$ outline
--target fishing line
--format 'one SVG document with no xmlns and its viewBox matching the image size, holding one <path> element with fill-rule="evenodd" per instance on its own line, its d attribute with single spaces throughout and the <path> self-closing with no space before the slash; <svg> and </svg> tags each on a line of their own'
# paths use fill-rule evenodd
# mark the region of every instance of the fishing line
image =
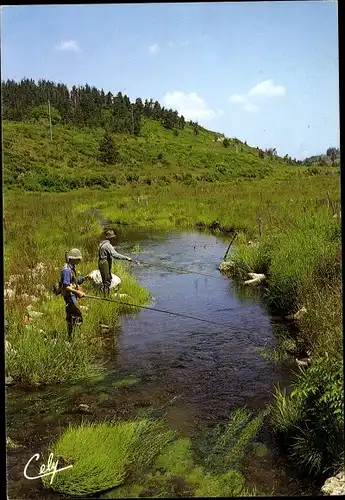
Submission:
<svg viewBox="0 0 345 500">
<path fill-rule="evenodd" d="M 230 325 L 225 323 L 217 322 L 200 318 L 170 311 L 154 308 L 147 306 L 138 305 L 122 301 L 95 296 L 85 295 L 86 298 L 94 299 L 116 303 L 130 306 L 144 309 L 159 312 L 176 316 L 195 320 L 208 323 L 226 327 L 230 327 Z"/>
<path fill-rule="evenodd" d="M 156 263 L 152 263 L 145 261 L 141 261 L 140 259 L 140 263 L 142 263 L 148 266 L 164 268 L 165 269 L 173 271 L 178 271 L 187 274 L 194 274 L 224 281 L 226 278 L 221 276 L 217 276 L 209 275 L 208 274 L 190 270 L 169 266 L 163 265 L 165 264 Z"/>
</svg>

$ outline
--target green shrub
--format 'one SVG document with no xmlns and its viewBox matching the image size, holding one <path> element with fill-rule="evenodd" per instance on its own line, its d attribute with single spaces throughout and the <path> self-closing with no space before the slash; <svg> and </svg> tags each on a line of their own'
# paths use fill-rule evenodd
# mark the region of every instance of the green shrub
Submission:
<svg viewBox="0 0 345 500">
<path fill-rule="evenodd" d="M 272 423 L 284 439 L 292 460 L 309 473 L 314 474 L 337 472 L 344 450 L 343 446 L 344 438 L 344 405 L 343 382 L 343 358 L 339 355 L 337 360 L 326 355 L 311 361 L 311 366 L 301 372 L 294 384 L 294 391 L 288 396 L 278 388 L 275 395 L 276 402 L 272 407 L 271 413 Z"/>
</svg>

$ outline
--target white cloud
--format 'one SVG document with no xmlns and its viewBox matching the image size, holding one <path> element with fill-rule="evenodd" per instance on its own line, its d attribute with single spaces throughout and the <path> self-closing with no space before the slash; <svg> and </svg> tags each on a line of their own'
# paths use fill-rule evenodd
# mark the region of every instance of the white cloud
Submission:
<svg viewBox="0 0 345 500">
<path fill-rule="evenodd" d="M 60 44 L 55 46 L 56 50 L 65 51 L 81 52 L 81 49 L 77 41 L 73 40 L 68 40 L 70 41 L 61 41 Z"/>
<path fill-rule="evenodd" d="M 229 102 L 234 103 L 243 104 L 244 106 L 243 107 L 244 111 L 249 112 L 256 112 L 260 109 L 258 105 L 253 103 L 248 99 L 247 95 L 235 94 L 233 94 L 228 100 Z"/>
<path fill-rule="evenodd" d="M 266 98 L 281 97 L 285 95 L 286 90 L 284 86 L 280 85 L 275 85 L 271 79 L 269 79 L 258 84 L 251 88 L 248 92 L 244 94 L 240 94 L 236 93 L 229 97 L 228 101 L 233 103 L 242 104 L 244 111 L 251 112 L 257 112 L 260 108 L 257 103 L 257 100 L 262 101 L 262 98 Z"/>
<path fill-rule="evenodd" d="M 246 100 L 245 96 L 238 94 L 233 94 L 228 100 L 230 101 L 228 102 L 239 103 L 245 103 L 246 101 Z"/>
<path fill-rule="evenodd" d="M 250 102 L 247 102 L 244 107 L 244 110 L 248 112 L 255 112 L 259 111 L 260 108 L 257 105 Z"/>
<path fill-rule="evenodd" d="M 159 52 L 160 50 L 160 48 L 158 44 L 154 43 L 155 44 L 152 44 L 149 48 L 150 53 L 155 54 Z"/>
<path fill-rule="evenodd" d="M 223 110 L 218 110 L 216 111 L 210 108 L 204 100 L 195 93 L 186 94 L 179 91 L 175 91 L 171 92 L 168 92 L 164 95 L 163 100 L 165 106 L 176 110 L 188 120 L 208 120 L 213 119 L 224 114 Z"/>
<path fill-rule="evenodd" d="M 260 83 L 255 86 L 248 92 L 248 96 L 252 96 L 259 95 L 264 96 L 269 98 L 273 97 L 284 96 L 286 90 L 284 86 L 280 85 L 275 85 L 271 79 L 270 79 Z"/>
</svg>

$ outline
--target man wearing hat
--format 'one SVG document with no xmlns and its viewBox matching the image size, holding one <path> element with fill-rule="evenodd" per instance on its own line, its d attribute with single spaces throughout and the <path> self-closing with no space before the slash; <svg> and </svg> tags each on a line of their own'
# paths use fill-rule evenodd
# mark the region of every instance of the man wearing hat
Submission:
<svg viewBox="0 0 345 500">
<path fill-rule="evenodd" d="M 104 295 L 109 295 L 112 278 L 111 270 L 112 264 L 112 259 L 132 261 L 132 259 L 117 252 L 111 243 L 115 241 L 116 237 L 115 233 L 111 230 L 106 230 L 104 237 L 99 246 L 98 253 L 98 267 L 101 274 L 102 280 L 102 288 Z"/>
<path fill-rule="evenodd" d="M 81 277 L 77 277 L 75 266 L 82 260 L 82 255 L 79 249 L 73 248 L 66 256 L 66 263 L 61 271 L 61 277 L 60 281 L 61 285 L 61 293 L 65 301 L 66 307 L 66 318 L 68 330 L 68 340 L 71 341 L 73 330 L 76 325 L 80 325 L 83 321 L 81 310 L 79 309 L 77 299 L 85 296 L 84 292 L 78 289 L 78 285 L 82 284 L 89 276 Z"/>
</svg>

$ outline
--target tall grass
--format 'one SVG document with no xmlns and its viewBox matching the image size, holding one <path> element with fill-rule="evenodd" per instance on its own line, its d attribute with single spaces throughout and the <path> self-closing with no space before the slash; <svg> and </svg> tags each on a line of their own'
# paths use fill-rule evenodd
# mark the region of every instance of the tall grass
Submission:
<svg viewBox="0 0 345 500">
<path fill-rule="evenodd" d="M 65 200 L 50 197 L 40 199 L 29 195 L 18 200 L 10 197 L 5 197 L 5 210 L 10 214 L 5 233 L 5 282 L 12 281 L 6 286 L 16 291 L 16 298 L 5 300 L 5 315 L 9 325 L 6 336 L 13 349 L 6 353 L 6 372 L 18 382 L 40 384 L 46 384 L 70 381 L 86 377 L 99 372 L 101 368 L 98 362 L 104 344 L 99 327 L 100 323 L 116 325 L 121 312 L 132 312 L 136 310 L 131 307 L 80 298 L 79 303 L 83 308 L 84 323 L 75 330 L 74 338 L 71 344 L 67 344 L 67 331 L 65 317 L 65 304 L 61 296 L 57 297 L 50 292 L 55 282 L 59 280 L 60 270 L 64 263 L 64 254 L 72 247 L 79 247 L 83 254 L 84 260 L 77 270 L 81 276 L 97 268 L 97 243 L 101 230 L 98 221 L 94 217 L 74 211 L 72 198 Z M 121 264 L 114 265 L 114 270 L 122 280 L 122 292 L 128 294 L 128 301 L 139 305 L 147 303 L 151 297 L 148 291 L 140 287 L 130 272 L 130 264 Z M 24 316 L 29 314 L 28 305 L 43 316 L 31 318 L 28 325 L 24 323 Z M 98 294 L 89 281 L 82 286 L 87 293 Z M 85 243 L 91 240 L 96 243 L 91 247 Z M 36 269 L 37 263 L 44 264 L 41 270 Z"/>
<path fill-rule="evenodd" d="M 188 496 L 246 496 L 255 493 L 246 487 L 244 478 L 240 471 L 244 454 L 249 451 L 248 443 L 252 440 L 262 423 L 262 415 L 252 418 L 245 410 L 237 410 L 225 428 L 213 431 L 215 442 L 223 444 L 214 451 L 210 446 L 208 450 L 212 456 L 217 455 L 217 460 L 213 463 L 204 456 L 201 461 L 194 455 L 191 438 L 180 438 L 158 421 L 146 419 L 123 422 L 107 422 L 73 426 L 66 430 L 57 442 L 51 446 L 51 451 L 65 463 L 74 466 L 55 478 L 50 486 L 50 476 L 43 479 L 44 485 L 65 494 L 80 496 L 98 493 L 114 487 L 104 498 L 145 495 L 153 490 L 158 497 L 175 496 L 177 484 L 184 484 L 183 489 L 188 492 Z"/>
<path fill-rule="evenodd" d="M 56 476 L 50 488 L 74 496 L 85 496 L 111 488 L 122 484 L 130 474 L 151 464 L 155 457 L 173 437 L 173 433 L 163 428 L 159 423 L 144 419 L 131 422 L 95 423 L 85 424 L 81 426 L 73 426 L 66 430 L 60 439 L 51 449 L 55 456 L 61 456 L 68 464 L 72 463 L 73 467 Z M 47 487 L 50 482 L 50 476 L 42 480 Z"/>
<path fill-rule="evenodd" d="M 294 391 L 289 395 L 277 388 L 275 396 L 276 401 L 272 408 L 272 422 L 288 449 L 291 457 L 301 468 L 315 475 L 324 474 L 330 475 L 342 469 L 344 465 L 344 433 L 343 358 L 341 353 L 335 357 L 331 357 L 327 354 L 314 359 L 308 369 L 301 372 L 294 384 Z"/>
<path fill-rule="evenodd" d="M 343 382 L 343 355 L 341 302 L 340 221 L 332 217 L 332 212 L 326 207 L 314 207 L 310 205 L 303 214 L 295 214 L 294 224 L 277 227 L 270 233 L 258 238 L 258 246 L 249 246 L 247 238 L 243 237 L 239 239 L 237 247 L 231 257 L 235 264 L 233 273 L 242 279 L 249 270 L 256 272 L 264 272 L 267 277 L 264 293 L 264 298 L 271 307 L 286 314 L 294 313 L 304 305 L 308 313 L 298 321 L 299 330 L 297 342 L 302 349 L 311 353 L 311 364 L 295 380 L 293 393 L 289 395 L 277 388 L 272 413 L 272 423 L 288 448 L 292 460 L 308 473 L 317 474 L 329 474 L 336 471 L 342 464 L 344 435 L 343 428 L 344 395 Z"/>
</svg>

